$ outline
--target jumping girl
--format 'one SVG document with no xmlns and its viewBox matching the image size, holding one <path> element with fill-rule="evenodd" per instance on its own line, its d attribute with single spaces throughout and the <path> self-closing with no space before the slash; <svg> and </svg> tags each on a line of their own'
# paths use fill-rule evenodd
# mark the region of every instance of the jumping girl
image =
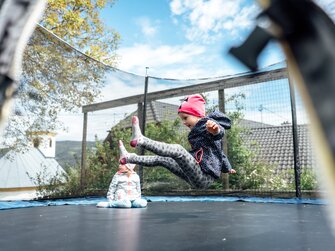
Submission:
<svg viewBox="0 0 335 251">
<path fill-rule="evenodd" d="M 158 155 L 155 156 L 140 156 L 134 153 L 128 153 L 125 148 L 121 140 L 119 141 L 120 155 L 120 164 L 132 163 L 147 166 L 163 166 L 173 173 L 187 182 L 192 186 L 196 188 L 208 188 L 214 181 L 220 177 L 221 172 L 230 173 L 237 173 L 231 166 L 223 151 L 222 145 L 222 139 L 226 129 L 230 129 L 231 125 L 231 120 L 223 113 L 216 111 L 205 116 L 205 100 L 201 95 L 197 94 L 188 97 L 183 101 L 178 110 L 178 115 L 182 120 L 184 125 L 190 128 L 188 139 L 193 149 L 189 152 L 178 144 L 169 144 L 152 140 L 142 135 L 139 125 L 139 121 L 137 117 L 133 115 L 132 122 L 132 138 L 130 144 L 133 147 L 141 147 Z"/>
</svg>

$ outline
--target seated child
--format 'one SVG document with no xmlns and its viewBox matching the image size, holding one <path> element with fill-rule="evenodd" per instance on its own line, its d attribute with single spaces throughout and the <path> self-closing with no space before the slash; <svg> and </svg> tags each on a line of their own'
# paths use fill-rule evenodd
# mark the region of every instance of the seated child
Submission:
<svg viewBox="0 0 335 251">
<path fill-rule="evenodd" d="M 107 195 L 108 202 L 99 202 L 96 207 L 101 207 L 108 208 L 106 207 L 119 208 L 143 208 L 147 206 L 147 201 L 141 198 L 141 194 L 140 179 L 137 173 L 134 172 L 135 164 L 120 164 L 117 173 L 113 177 L 112 181 L 111 181 Z"/>
</svg>

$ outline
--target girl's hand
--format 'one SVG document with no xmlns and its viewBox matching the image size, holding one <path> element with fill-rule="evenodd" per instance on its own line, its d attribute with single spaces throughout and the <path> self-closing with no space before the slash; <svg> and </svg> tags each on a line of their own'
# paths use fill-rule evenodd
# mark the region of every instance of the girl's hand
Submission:
<svg viewBox="0 0 335 251">
<path fill-rule="evenodd" d="M 231 174 L 236 174 L 236 170 L 232 169 L 230 169 L 228 173 Z"/>
<path fill-rule="evenodd" d="M 220 132 L 220 128 L 218 124 L 213 121 L 209 120 L 206 123 L 206 127 L 208 132 L 214 135 L 216 135 Z"/>
</svg>

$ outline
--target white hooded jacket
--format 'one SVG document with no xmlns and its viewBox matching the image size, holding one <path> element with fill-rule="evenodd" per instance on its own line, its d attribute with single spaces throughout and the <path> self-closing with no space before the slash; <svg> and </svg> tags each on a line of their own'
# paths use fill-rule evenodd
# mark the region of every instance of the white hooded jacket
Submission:
<svg viewBox="0 0 335 251">
<path fill-rule="evenodd" d="M 136 172 L 132 172 L 128 178 L 128 173 L 117 172 L 113 177 L 112 181 L 111 181 L 107 195 L 108 200 L 113 201 L 126 199 L 130 200 L 134 200 L 140 198 L 141 198 L 141 194 L 140 179 L 137 173 Z"/>
</svg>

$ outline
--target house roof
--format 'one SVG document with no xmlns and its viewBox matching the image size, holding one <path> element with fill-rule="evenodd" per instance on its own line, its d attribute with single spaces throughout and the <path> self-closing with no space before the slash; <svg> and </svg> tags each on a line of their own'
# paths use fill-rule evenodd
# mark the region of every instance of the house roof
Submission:
<svg viewBox="0 0 335 251">
<path fill-rule="evenodd" d="M 157 101 L 151 101 L 147 103 L 146 116 L 146 122 L 148 123 L 153 122 L 157 122 L 157 123 L 161 122 L 165 120 L 171 121 L 176 119 L 178 106 L 173 104 L 166 103 Z M 127 128 L 131 127 L 131 120 L 134 115 L 138 116 L 138 114 L 137 110 L 128 115 L 125 119 L 124 119 L 119 122 L 116 126 L 121 126 L 121 128 Z"/>
<path fill-rule="evenodd" d="M 257 128 L 250 128 L 242 136 L 244 139 L 246 145 L 252 148 L 258 149 L 257 159 L 274 165 L 281 169 L 292 169 L 294 165 L 293 136 L 292 125 L 286 125 L 284 126 L 277 126 Z M 297 126 L 300 162 L 301 167 L 310 168 L 315 166 L 316 162 L 312 149 L 312 144 L 308 125 L 299 125 Z"/>
<path fill-rule="evenodd" d="M 273 125 L 267 124 L 260 122 L 254 121 L 252 120 L 242 119 L 239 121 L 239 125 L 243 127 L 250 128 L 260 128 L 273 127 Z"/>
<path fill-rule="evenodd" d="M 1 157 L 0 162 L 0 189 L 17 188 L 22 188 L 35 187 L 38 185 L 34 183 L 33 179 L 35 179 L 40 175 L 47 180 L 56 175 L 56 174 L 65 173 L 63 169 L 54 158 L 47 158 L 36 148 L 32 148 L 24 152 L 20 152 L 10 151 L 6 153 Z"/>
</svg>

